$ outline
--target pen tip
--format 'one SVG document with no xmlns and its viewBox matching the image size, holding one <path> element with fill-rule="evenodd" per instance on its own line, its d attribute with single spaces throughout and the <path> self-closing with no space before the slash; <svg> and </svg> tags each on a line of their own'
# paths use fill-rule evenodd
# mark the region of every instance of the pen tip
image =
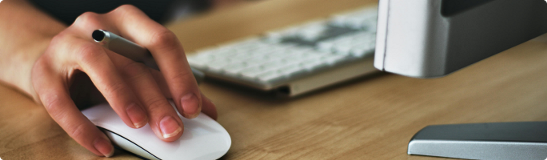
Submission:
<svg viewBox="0 0 547 160">
<path fill-rule="evenodd" d="M 95 30 L 92 34 L 92 38 L 97 42 L 101 42 L 104 38 L 105 37 L 105 33 L 101 30 Z"/>
</svg>

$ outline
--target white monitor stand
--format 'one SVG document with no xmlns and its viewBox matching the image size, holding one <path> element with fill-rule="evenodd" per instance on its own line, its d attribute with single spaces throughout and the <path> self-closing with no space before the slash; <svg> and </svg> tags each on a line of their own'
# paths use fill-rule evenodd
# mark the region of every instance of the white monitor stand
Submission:
<svg viewBox="0 0 547 160">
<path fill-rule="evenodd" d="M 424 78 L 441 77 L 541 35 L 547 32 L 547 3 L 543 0 L 379 0 L 379 13 L 375 60 L 375 67 L 381 70 L 411 77 Z M 479 159 L 547 159 L 547 122 L 527 122 L 525 123 L 502 123 L 430 126 L 425 128 L 416 134 L 409 143 L 408 154 L 458 158 Z"/>
<path fill-rule="evenodd" d="M 424 78 L 441 77 L 486 58 L 534 38 L 547 32 L 547 3 L 543 0 L 379 0 L 379 13 L 375 60 L 375 67 L 381 70 L 411 77 Z"/>
</svg>

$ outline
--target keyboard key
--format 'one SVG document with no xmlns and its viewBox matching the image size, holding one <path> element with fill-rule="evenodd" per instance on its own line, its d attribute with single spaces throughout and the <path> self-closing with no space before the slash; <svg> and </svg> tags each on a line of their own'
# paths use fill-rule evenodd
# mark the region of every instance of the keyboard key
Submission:
<svg viewBox="0 0 547 160">
<path fill-rule="evenodd" d="M 252 80 L 256 79 L 258 75 L 263 74 L 264 72 L 261 68 L 257 67 L 252 67 L 254 68 L 249 68 L 245 70 L 241 71 L 241 75 L 245 78 Z"/>
<path fill-rule="evenodd" d="M 223 69 L 224 73 L 234 76 L 238 76 L 241 72 L 242 71 L 249 68 L 246 64 L 240 63 L 236 64 L 232 64 L 224 67 Z"/>
<path fill-rule="evenodd" d="M 351 54 L 355 57 L 359 58 L 364 57 L 370 53 L 372 53 L 374 50 L 374 48 L 355 48 L 351 50 Z"/>
<path fill-rule="evenodd" d="M 285 65 L 283 61 L 279 60 L 274 60 L 276 61 L 272 61 L 264 63 L 261 65 L 260 66 L 262 69 L 267 71 L 272 70 L 277 70 L 279 68 L 283 67 Z"/>
<path fill-rule="evenodd" d="M 200 60 L 193 57 L 189 57 L 188 60 L 188 61 L 190 65 L 195 67 L 198 68 L 207 68 L 207 61 Z"/>
<path fill-rule="evenodd" d="M 343 61 L 348 60 L 349 56 L 345 55 L 332 55 L 332 56 L 325 58 L 324 61 L 329 65 L 335 65 Z"/>
<path fill-rule="evenodd" d="M 345 55 L 349 54 L 351 50 L 352 45 L 351 47 L 351 45 L 349 41 L 348 43 L 337 43 L 334 47 L 333 49 L 334 53 Z"/>
<path fill-rule="evenodd" d="M 329 27 L 325 25 L 325 22 L 313 22 L 307 24 L 298 31 L 297 35 L 304 39 L 305 40 L 309 41 L 313 41 L 319 38 L 328 28 Z"/>
<path fill-rule="evenodd" d="M 279 70 L 278 72 L 282 75 L 288 77 L 290 77 L 297 74 L 306 71 L 302 69 L 303 68 L 299 66 L 301 65 L 293 64 L 295 65 L 290 65 L 280 69 Z"/>
<path fill-rule="evenodd" d="M 334 45 L 335 45 L 333 41 L 322 41 L 324 42 L 319 42 L 316 47 L 317 47 L 319 51 L 328 52 L 332 52 L 333 50 Z"/>
<path fill-rule="evenodd" d="M 302 63 L 301 62 L 301 67 L 307 71 L 310 72 L 324 68 L 328 67 L 328 65 L 322 61 L 317 60 L 317 61 L 312 60 L 310 61 L 306 61 Z"/>
<path fill-rule="evenodd" d="M 273 82 L 284 78 L 279 72 L 275 71 L 271 71 L 269 72 L 268 72 L 261 74 L 257 76 L 259 81 L 266 83 L 271 83 Z"/>
</svg>

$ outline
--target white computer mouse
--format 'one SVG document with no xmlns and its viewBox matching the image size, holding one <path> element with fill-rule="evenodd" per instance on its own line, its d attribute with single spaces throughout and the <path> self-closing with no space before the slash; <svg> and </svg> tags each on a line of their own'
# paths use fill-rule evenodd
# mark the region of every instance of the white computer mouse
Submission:
<svg viewBox="0 0 547 160">
<path fill-rule="evenodd" d="M 128 151 L 145 158 L 150 159 L 179 160 L 212 159 L 217 159 L 227 153 L 231 145 L 231 139 L 227 131 L 221 125 L 211 118 L 204 114 L 201 114 L 197 117 L 193 119 L 186 119 L 179 114 L 184 124 L 184 131 L 182 136 L 177 140 L 173 142 L 165 142 L 159 139 L 154 133 L 148 124 L 142 128 L 134 129 L 127 126 L 108 104 L 102 104 L 83 110 L 82 113 L 92 122 L 97 126 L 104 129 L 106 134 L 114 144 Z"/>
</svg>

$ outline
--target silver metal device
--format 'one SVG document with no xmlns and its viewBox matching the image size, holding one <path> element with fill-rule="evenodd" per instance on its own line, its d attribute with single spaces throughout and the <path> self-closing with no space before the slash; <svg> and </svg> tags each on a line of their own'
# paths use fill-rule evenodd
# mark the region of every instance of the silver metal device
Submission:
<svg viewBox="0 0 547 160">
<path fill-rule="evenodd" d="M 98 29 L 100 30 L 96 30 L 92 33 L 92 37 L 96 43 L 97 42 L 114 52 L 126 57 L 130 59 L 144 64 L 149 67 L 154 69 L 159 70 L 159 68 L 152 55 L 147 49 L 133 42 L 115 34 L 111 32 L 104 30 Z M 204 80 L 204 75 L 202 72 L 192 68 L 193 75 L 199 83 Z"/>
<path fill-rule="evenodd" d="M 489 123 L 467 124 L 441 125 L 434 125 L 426 127 L 419 131 L 410 141 L 408 147 L 408 154 L 417 155 L 422 155 L 453 158 L 509 160 L 522 159 L 535 159 L 542 160 L 547 158 L 547 122 L 507 122 L 505 123 Z"/>
<path fill-rule="evenodd" d="M 379 0 L 378 26 L 374 66 L 381 70 L 411 77 L 426 78 L 441 77 L 541 35 L 547 32 L 547 3 L 543 0 L 397 0 Z M 473 159 L 547 159 L 547 122 L 516 122 L 514 123 L 492 123 L 428 126 L 417 133 L 410 141 L 408 145 L 408 154 L 442 157 Z"/>
</svg>

